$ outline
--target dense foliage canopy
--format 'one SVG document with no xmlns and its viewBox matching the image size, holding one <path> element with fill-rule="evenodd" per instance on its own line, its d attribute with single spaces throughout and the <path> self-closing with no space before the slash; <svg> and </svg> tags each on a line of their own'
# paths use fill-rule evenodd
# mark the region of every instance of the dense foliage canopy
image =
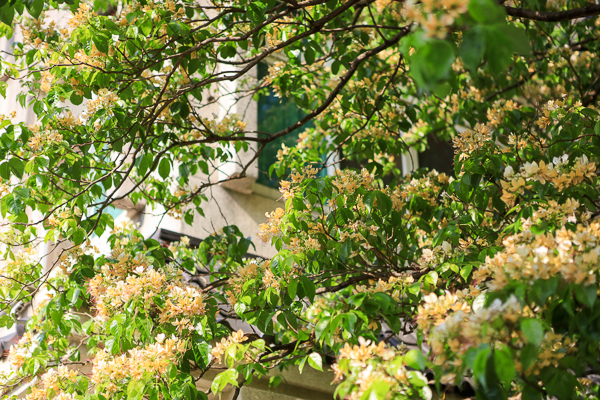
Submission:
<svg viewBox="0 0 600 400">
<path fill-rule="evenodd" d="M 19 104 L 34 109 L 38 124 L 29 126 L 3 115 L 0 124 L 0 178 L 3 262 L 0 273 L 0 325 L 8 328 L 16 322 L 10 308 L 47 290 L 50 295 L 27 324 L 27 333 L 9 354 L 15 370 L 2 378 L 3 394 L 35 378 L 27 399 L 207 398 L 194 384 L 210 367 L 224 367 L 212 384 L 213 394 L 230 385 L 238 387 L 276 367 L 320 368 L 333 359 L 340 399 L 431 398 L 432 393 L 469 381 L 480 399 L 598 398 L 600 307 L 598 277 L 600 270 L 600 181 L 596 172 L 600 148 L 600 118 L 597 100 L 600 89 L 599 37 L 600 5 L 579 0 L 444 0 L 122 1 L 118 3 L 31 0 L 1 1 L 0 34 L 22 33 L 2 57 L 0 93 L 15 79 L 24 85 Z M 268 144 L 309 123 L 295 148 L 284 147 L 270 172 L 280 175 L 285 206 L 268 215 L 259 238 L 273 243 L 279 253 L 270 260 L 244 258 L 252 244 L 234 225 L 214 234 L 194 249 L 183 242 L 167 248 L 145 238 L 132 225 L 116 226 L 108 208 L 117 202 L 146 203 L 146 209 L 192 222 L 206 204 L 208 189 L 226 179 L 241 179 Z M 271 91 L 298 104 L 306 116 L 281 131 L 267 133 L 248 128 L 245 111 L 213 113 L 215 105 L 245 103 Z M 422 170 L 403 175 L 397 160 L 411 146 L 423 151 L 431 137 L 454 142 L 454 174 Z M 92 238 L 112 230 L 108 254 L 94 248 Z M 218 167 L 233 160 L 240 162 L 239 175 L 224 179 Z M 254 325 L 256 333 L 231 330 L 232 318 Z M 419 348 L 408 349 L 400 339 L 415 334 Z M 185 282 L 190 275 L 206 278 L 200 289 Z M 270 72 L 258 80 L 255 67 L 267 62 Z M 318 172 L 333 164 L 340 171 L 325 178 Z M 53 251 L 60 255 L 44 269 L 43 261 Z"/>
</svg>

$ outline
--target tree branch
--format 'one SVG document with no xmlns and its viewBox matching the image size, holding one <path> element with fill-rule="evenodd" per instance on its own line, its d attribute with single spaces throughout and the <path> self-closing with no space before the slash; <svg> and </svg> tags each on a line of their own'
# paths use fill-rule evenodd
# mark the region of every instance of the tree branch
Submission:
<svg viewBox="0 0 600 400">
<path fill-rule="evenodd" d="M 595 4 L 580 8 L 564 11 L 550 12 L 534 11 L 534 10 L 518 8 L 507 6 L 504 7 L 509 15 L 514 17 L 540 21 L 547 22 L 557 22 L 592 16 L 600 14 L 600 5 Z"/>
</svg>

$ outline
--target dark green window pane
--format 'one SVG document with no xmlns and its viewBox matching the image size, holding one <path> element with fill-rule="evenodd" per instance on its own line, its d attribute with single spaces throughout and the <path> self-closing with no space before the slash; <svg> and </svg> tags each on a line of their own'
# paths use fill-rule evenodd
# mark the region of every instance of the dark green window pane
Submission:
<svg viewBox="0 0 600 400">
<path fill-rule="evenodd" d="M 257 120 L 258 131 L 269 133 L 275 133 L 282 130 L 299 121 L 305 115 L 297 106 L 293 101 L 283 98 L 276 97 L 272 90 L 268 95 L 261 95 L 258 101 Z M 258 166 L 259 172 L 257 182 L 266 185 L 273 187 L 279 187 L 279 180 L 275 173 L 270 178 L 268 175 L 269 168 L 277 161 L 277 154 L 284 144 L 288 147 L 294 147 L 297 143 L 299 134 L 307 128 L 311 126 L 311 122 L 272 142 L 267 145 L 258 158 Z M 268 74 L 268 65 L 264 63 L 258 64 L 258 78 L 261 79 Z"/>
</svg>

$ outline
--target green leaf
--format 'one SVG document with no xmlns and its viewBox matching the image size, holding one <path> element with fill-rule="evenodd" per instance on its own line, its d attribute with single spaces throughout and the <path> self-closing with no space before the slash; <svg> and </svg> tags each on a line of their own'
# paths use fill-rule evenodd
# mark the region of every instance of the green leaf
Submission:
<svg viewBox="0 0 600 400">
<path fill-rule="evenodd" d="M 354 305 L 356 309 L 357 308 L 360 308 L 362 304 L 366 298 L 366 293 L 356 293 L 358 294 L 352 296 L 348 298 L 348 303 Z"/>
<path fill-rule="evenodd" d="M 226 59 L 228 58 L 232 58 L 236 56 L 237 52 L 236 48 L 233 46 L 225 45 L 220 48 L 220 52 L 222 57 Z"/>
<path fill-rule="evenodd" d="M 410 72 L 421 86 L 429 87 L 433 84 L 439 83 L 449 78 L 455 58 L 454 50 L 448 42 L 441 40 L 434 40 L 426 43 L 422 48 L 418 49 L 412 58 Z"/>
<path fill-rule="evenodd" d="M 75 289 L 73 292 L 72 296 L 70 300 L 70 305 L 72 306 L 76 304 L 80 294 L 80 288 L 75 288 Z"/>
<path fill-rule="evenodd" d="M 387 311 L 391 303 L 392 298 L 388 295 L 385 293 L 381 292 L 377 292 L 372 295 L 374 299 L 378 302 L 382 310 L 385 312 Z"/>
<path fill-rule="evenodd" d="M 12 27 L 4 23 L 0 23 L 0 37 L 6 37 L 7 39 L 11 39 L 13 34 L 13 30 Z M 2 82 L 2 84 L 0 84 L 0 94 L 1 92 L 3 96 L 5 96 L 5 92 L 8 85 L 6 82 Z"/>
<path fill-rule="evenodd" d="M 242 316 L 246 310 L 247 308 L 247 307 L 244 303 L 240 302 L 237 302 L 234 307 L 234 310 L 235 312 L 238 316 Z"/>
<path fill-rule="evenodd" d="M 209 364 L 211 360 L 211 352 L 212 346 L 207 342 L 203 339 L 199 338 L 195 338 L 192 346 L 194 354 L 194 358 L 196 362 L 200 367 L 200 368 L 205 369 Z"/>
<path fill-rule="evenodd" d="M 529 319 L 525 319 L 521 321 L 521 329 L 527 341 L 537 347 L 540 345 L 544 337 L 544 331 L 542 323 L 537 319 L 531 318 Z"/>
<path fill-rule="evenodd" d="M 308 357 L 308 364 L 313 368 L 319 371 L 323 371 L 322 366 L 322 358 L 320 354 L 319 353 L 313 352 Z"/>
<path fill-rule="evenodd" d="M 526 33 L 525 29 L 517 27 L 513 25 L 505 24 L 507 25 L 502 25 L 498 28 L 503 31 L 511 41 L 513 50 L 516 53 L 520 55 L 527 56 L 531 55 L 531 50 L 529 38 Z"/>
<path fill-rule="evenodd" d="M 283 380 L 282 375 L 278 375 L 270 377 L 269 382 L 269 388 L 275 388 L 279 386 L 279 385 L 282 381 Z"/>
<path fill-rule="evenodd" d="M 367 193 L 364 197 L 363 202 L 369 211 L 371 212 L 375 209 L 379 210 L 383 216 L 388 215 L 391 210 L 393 205 L 391 199 L 386 195 L 380 191 L 374 191 Z"/>
<path fill-rule="evenodd" d="M 167 158 L 163 158 L 160 162 L 158 172 L 159 170 L 159 175 L 164 179 L 168 178 L 170 173 L 170 163 L 168 159 Z"/>
<path fill-rule="evenodd" d="M 82 228 L 78 228 L 74 230 L 72 235 L 71 236 L 71 241 L 76 245 L 78 245 L 82 243 L 86 236 L 86 232 Z"/>
<path fill-rule="evenodd" d="M 18 158 L 14 157 L 9 160 L 9 163 L 12 173 L 20 179 L 22 179 L 24 172 L 25 166 L 21 160 Z"/>
<path fill-rule="evenodd" d="M 485 47 L 485 37 L 482 28 L 478 26 L 476 26 L 464 33 L 459 53 L 462 60 L 466 67 L 473 71 L 476 70 L 484 55 Z"/>
<path fill-rule="evenodd" d="M 79 95 L 75 94 L 72 94 L 70 97 L 70 102 L 74 105 L 81 105 L 83 101 L 83 97 Z"/>
<path fill-rule="evenodd" d="M 365 392 L 361 398 L 361 400 L 383 400 L 387 398 L 390 391 L 390 384 L 382 380 L 376 380 L 370 384 L 369 389 Z"/>
<path fill-rule="evenodd" d="M 339 71 L 341 64 L 341 62 L 340 61 L 336 59 L 332 64 L 331 69 L 332 74 L 337 75 Z"/>
<path fill-rule="evenodd" d="M 492 0 L 471 0 L 469 3 L 469 14 L 478 22 L 485 25 L 490 25 L 504 22 L 507 14 L 504 8 L 500 6 Z"/>
<path fill-rule="evenodd" d="M 29 3 L 27 7 L 27 8 L 31 16 L 35 19 L 39 18 L 40 15 L 43 10 L 44 6 L 44 0 L 34 0 L 30 2 Z"/>
<path fill-rule="evenodd" d="M 149 18 L 147 18 L 141 23 L 140 28 L 141 30 L 144 35 L 144 36 L 148 36 L 152 31 L 153 24 L 151 19 Z"/>
<path fill-rule="evenodd" d="M 293 300 L 295 299 L 298 285 L 298 280 L 294 279 L 293 279 L 289 281 L 288 286 L 288 293 L 291 299 Z"/>
<path fill-rule="evenodd" d="M 328 329 L 327 328 L 329 327 L 330 319 L 329 317 L 325 318 L 322 318 L 316 323 L 315 328 L 316 339 L 318 340 L 322 338 L 325 332 L 326 333 Z"/>
<path fill-rule="evenodd" d="M 473 268 L 473 266 L 472 264 L 468 264 L 463 266 L 462 266 L 459 273 L 460 273 L 460 276 L 467 282 Z"/>
<path fill-rule="evenodd" d="M 0 9 L 0 21 L 9 26 L 12 26 L 14 15 L 15 8 L 7 3 L 1 8 Z"/>
<path fill-rule="evenodd" d="M 597 294 L 598 286 L 596 285 L 592 285 L 586 286 L 576 285 L 574 288 L 574 292 L 576 296 L 577 300 L 589 307 L 592 308 L 597 298 Z"/>
<path fill-rule="evenodd" d="M 487 388 L 486 375 L 486 370 L 487 362 L 490 356 L 491 350 L 488 346 L 484 348 L 479 348 L 472 366 L 473 373 L 476 379 L 482 384 L 484 388 Z"/>
<path fill-rule="evenodd" d="M 8 161 L 4 161 L 0 163 L 0 177 L 4 180 L 8 180 L 10 177 L 10 166 Z"/>
<path fill-rule="evenodd" d="M 299 365 L 299 374 L 302 374 L 304 366 L 309 357 L 308 355 L 302 359 Z"/>
<path fill-rule="evenodd" d="M 108 44 L 108 38 L 99 35 L 95 35 L 91 38 L 97 50 L 103 53 L 107 54 L 109 49 Z"/>
<path fill-rule="evenodd" d="M 568 400 L 573 398 L 577 398 L 575 389 L 578 383 L 576 378 L 568 371 L 556 368 L 547 378 L 543 379 L 544 384 L 547 391 L 550 396 L 555 396 L 562 400 Z"/>
<path fill-rule="evenodd" d="M 497 376 L 503 383 L 505 388 L 510 389 L 511 387 L 511 383 L 514 378 L 516 374 L 515 362 L 509 348 L 505 346 L 500 350 L 496 350 L 494 354 L 494 362 Z"/>
<path fill-rule="evenodd" d="M 425 370 L 427 360 L 420 350 L 413 349 L 409 351 L 404 355 L 404 363 L 408 366 L 414 369 L 419 370 Z"/>
<path fill-rule="evenodd" d="M 535 362 L 537 359 L 537 346 L 530 344 L 526 344 L 521 351 L 520 360 L 524 371 L 528 370 Z"/>
<path fill-rule="evenodd" d="M 311 47 L 307 47 L 304 53 L 304 55 L 306 62 L 308 65 L 312 65 L 315 61 L 315 52 Z"/>
<path fill-rule="evenodd" d="M 143 398 L 145 386 L 145 382 L 141 380 L 131 380 L 128 385 L 127 388 L 127 399 L 130 400 L 139 400 Z"/>
<path fill-rule="evenodd" d="M 311 302 L 313 303 L 316 292 L 316 288 L 314 284 L 309 278 L 302 274 L 301 279 L 303 288 L 306 295 Z"/>
<path fill-rule="evenodd" d="M 555 294 L 558 287 L 558 277 L 551 277 L 553 278 L 542 280 L 537 280 L 533 285 L 531 289 L 531 293 L 535 300 L 538 305 L 542 306 L 547 302 L 548 298 Z"/>
<path fill-rule="evenodd" d="M 238 386 L 237 380 L 239 375 L 237 370 L 231 368 L 217 375 L 213 381 L 211 387 L 212 393 L 219 393 L 229 384 L 236 387 Z"/>
<path fill-rule="evenodd" d="M 506 68 L 512 63 L 513 46 L 511 41 L 501 28 L 491 26 L 493 27 L 486 27 L 485 32 L 485 38 L 486 42 L 485 49 L 485 57 L 491 71 L 494 75 L 499 75 L 506 70 Z"/>
</svg>

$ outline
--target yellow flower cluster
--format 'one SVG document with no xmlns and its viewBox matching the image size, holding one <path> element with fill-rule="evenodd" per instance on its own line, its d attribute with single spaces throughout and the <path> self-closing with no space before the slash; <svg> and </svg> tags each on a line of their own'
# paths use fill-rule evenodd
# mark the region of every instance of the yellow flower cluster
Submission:
<svg viewBox="0 0 600 400">
<path fill-rule="evenodd" d="M 279 191 L 283 194 L 284 199 L 288 199 L 293 198 L 296 193 L 296 189 L 298 184 L 307 179 L 311 179 L 315 177 L 318 173 L 318 169 L 310 166 L 306 166 L 302 171 L 302 173 L 295 171 L 291 174 L 291 181 L 281 180 Z M 277 157 L 279 161 L 282 161 L 288 153 L 289 149 L 284 144 L 279 152 L 278 151 Z"/>
<path fill-rule="evenodd" d="M 344 347 L 340 349 L 339 356 L 340 359 L 349 359 L 352 366 L 357 366 L 363 368 L 367 368 L 367 362 L 374 356 L 380 357 L 386 361 L 391 359 L 396 355 L 394 350 L 387 348 L 383 341 L 376 344 L 370 340 L 366 340 L 360 336 L 359 340 L 359 344 L 351 346 L 349 343 L 345 343 Z"/>
<path fill-rule="evenodd" d="M 469 129 L 458 133 L 453 139 L 453 144 L 455 149 L 455 153 L 459 155 L 459 160 L 463 160 L 469 158 L 470 154 L 483 148 L 490 145 L 492 142 L 492 131 L 487 125 L 478 123 L 473 130 Z"/>
<path fill-rule="evenodd" d="M 87 24 L 90 18 L 97 16 L 90 5 L 86 3 L 81 3 L 77 11 L 68 22 L 70 28 L 74 29 L 80 26 L 80 25 Z"/>
<path fill-rule="evenodd" d="M 496 299 L 489 307 L 481 308 L 476 311 L 471 311 L 471 308 L 458 302 L 455 312 L 448 313 L 453 305 L 447 300 L 452 297 L 447 295 L 438 297 L 439 307 L 436 301 L 429 303 L 426 308 L 418 308 L 427 312 L 435 311 L 434 323 L 429 322 L 429 317 L 423 324 L 430 336 L 429 342 L 433 353 L 436 357 L 436 364 L 443 365 L 448 360 L 445 356 L 446 346 L 451 353 L 463 355 L 471 348 L 476 348 L 483 343 L 492 343 L 496 341 L 507 343 L 514 337 L 508 326 L 514 325 L 523 314 L 523 309 L 517 298 L 512 296 L 505 302 Z M 440 320 L 439 313 L 442 309 L 446 309 L 446 313 Z M 503 324 L 493 324 L 498 320 L 502 320 Z"/>
<path fill-rule="evenodd" d="M 441 38 L 443 39 L 446 35 L 449 27 L 453 24 L 456 18 L 468 11 L 469 0 L 428 0 L 418 2 L 414 0 L 408 0 L 405 4 L 402 14 L 409 22 L 415 22 L 422 26 L 427 36 Z"/>
<path fill-rule="evenodd" d="M 418 371 L 409 371 L 405 365 L 402 358 L 406 351 L 406 347 L 402 345 L 398 349 L 389 348 L 383 341 L 376 344 L 359 336 L 358 345 L 351 345 L 347 343 L 340 350 L 337 363 L 332 366 L 335 376 L 334 383 L 345 379 L 351 382 L 352 391 L 346 394 L 345 398 L 351 400 L 357 400 L 364 397 L 376 382 L 382 382 L 388 385 L 389 392 L 412 398 L 419 398 L 430 397 L 431 393 L 427 385 L 427 379 Z M 411 383 L 422 382 L 420 393 L 414 393 L 414 388 L 411 388 Z"/>
<path fill-rule="evenodd" d="M 99 90 L 98 94 L 96 99 L 89 100 L 86 104 L 86 112 L 81 116 L 85 119 L 92 115 L 96 112 L 101 109 L 107 110 L 107 115 L 112 115 L 111 109 L 113 108 L 115 103 L 119 100 L 119 97 L 113 92 L 103 88 Z"/>
<path fill-rule="evenodd" d="M 572 107 L 563 100 L 549 100 L 542 108 L 542 115 L 536 122 L 539 127 L 543 129 L 547 128 L 551 123 L 555 124 L 559 123 L 561 117 L 565 115 L 569 112 L 574 108 L 578 108 L 582 106 L 582 103 L 579 101 L 575 102 Z M 550 114 L 556 110 L 556 116 L 554 117 Z"/>
<path fill-rule="evenodd" d="M 281 288 L 281 283 L 297 275 L 299 272 L 295 267 L 287 276 L 279 277 L 274 274 L 270 267 L 271 260 L 247 260 L 243 265 L 239 266 L 236 272 L 230 278 L 226 292 L 225 292 L 229 303 L 234 306 L 238 301 L 245 283 L 252 279 L 261 280 L 263 289 L 272 288 L 278 290 Z"/>
<path fill-rule="evenodd" d="M 431 170 L 425 175 L 419 178 L 411 178 L 411 174 L 406 176 L 407 182 L 406 184 L 399 185 L 393 188 L 387 188 L 386 192 L 391 199 L 395 210 L 400 211 L 405 204 L 412 198 L 416 196 L 420 197 L 427 201 L 430 205 L 434 206 L 438 204 L 438 197 L 440 194 L 442 186 L 452 182 L 454 178 L 448 176 L 444 173 L 439 173 L 435 170 Z"/>
<path fill-rule="evenodd" d="M 232 135 L 240 133 L 244 131 L 246 127 L 246 122 L 242 121 L 238 115 L 233 114 L 225 117 L 220 120 L 216 119 L 204 118 L 198 128 L 202 130 L 207 129 L 212 135 L 223 136 Z"/>
<path fill-rule="evenodd" d="M 241 343 L 247 340 L 247 337 L 245 337 L 244 333 L 241 329 L 236 332 L 232 333 L 229 337 L 223 338 L 212 348 L 211 353 L 214 358 L 219 359 L 224 355 L 227 354 L 227 351 L 231 345 Z"/>
<path fill-rule="evenodd" d="M 369 282 L 370 286 L 362 285 L 358 285 L 353 288 L 353 294 L 362 293 L 377 293 L 379 292 L 388 294 L 397 301 L 399 301 L 404 287 L 414 283 L 414 279 L 412 275 L 404 274 L 400 277 L 391 277 L 386 281 L 379 279 L 373 286 L 373 282 Z"/>
<path fill-rule="evenodd" d="M 34 338 L 32 331 L 26 331 L 17 344 L 11 346 L 8 359 L 11 364 L 16 370 L 23 366 L 27 360 L 27 359 L 31 357 L 33 352 L 39 345 L 38 339 Z"/>
<path fill-rule="evenodd" d="M 41 76 L 40 86 L 41 90 L 47 93 L 50 91 L 54 82 L 55 78 L 50 69 L 42 72 L 42 78 Z"/>
<path fill-rule="evenodd" d="M 374 176 L 368 172 L 364 167 L 359 174 L 352 170 L 337 170 L 334 178 L 332 182 L 337 189 L 339 193 L 345 194 L 347 195 L 352 194 L 360 187 L 368 189 L 373 189 Z"/>
<path fill-rule="evenodd" d="M 504 173 L 505 180 L 501 181 L 503 192 L 501 199 L 510 206 L 514 205 L 517 195 L 523 194 L 526 189 L 531 189 L 533 182 L 538 181 L 544 184 L 548 182 L 555 186 L 558 190 L 562 190 L 567 187 L 579 185 L 585 180 L 591 180 L 597 176 L 596 171 L 596 164 L 592 162 L 584 155 L 576 159 L 573 166 L 569 166 L 568 161 L 568 155 L 565 154 L 561 157 L 555 157 L 552 162 L 546 163 L 543 159 L 539 163 L 535 161 L 524 163 L 517 172 L 510 165 L 505 168 Z"/>
<path fill-rule="evenodd" d="M 444 295 L 438 297 L 434 292 L 424 297 L 424 304 L 418 307 L 417 323 L 420 329 L 424 331 L 428 331 L 433 327 L 437 326 L 443 323 L 447 317 L 450 310 L 455 312 L 460 311 L 468 313 L 471 309 L 470 305 L 463 299 L 462 291 L 454 294 L 447 291 Z"/>
<path fill-rule="evenodd" d="M 488 121 L 487 125 L 491 128 L 497 128 L 500 124 L 504 123 L 504 118 L 507 113 L 516 110 L 520 108 L 518 104 L 511 100 L 500 99 L 494 102 L 492 106 L 487 110 L 487 117 Z"/>
<path fill-rule="evenodd" d="M 66 129 L 72 128 L 81 124 L 81 121 L 79 117 L 74 116 L 70 110 L 66 110 L 64 114 L 58 117 L 57 118 L 57 122 L 60 126 L 61 128 Z"/>
<path fill-rule="evenodd" d="M 13 258 L 8 258 L 0 263 L 0 288 L 7 288 L 16 285 L 26 284 L 37 278 L 37 274 L 41 269 L 39 261 L 35 261 L 36 252 L 36 248 L 27 247 L 15 254 Z"/>
<path fill-rule="evenodd" d="M 473 274 L 473 279 L 479 282 L 489 279 L 487 286 L 493 290 L 499 290 L 506 286 L 510 280 L 517 280 L 523 282 L 533 282 L 540 279 L 547 279 L 554 276 L 558 276 L 568 283 L 584 284 L 588 285 L 597 283 L 597 275 L 600 270 L 598 262 L 600 258 L 600 222 L 594 221 L 588 225 L 578 224 L 575 232 L 562 228 L 553 233 L 534 235 L 527 228 L 521 233 L 507 237 L 503 241 L 504 249 L 492 258 L 488 257 L 485 263 Z"/>
<path fill-rule="evenodd" d="M 109 272 L 109 268 L 103 268 L 103 273 L 97 275 L 89 281 L 89 292 L 95 301 L 99 319 L 106 319 L 116 311 L 123 309 L 131 301 L 137 301 L 148 310 L 160 308 L 159 319 L 161 323 L 169 322 L 177 326 L 181 329 L 194 329 L 189 318 L 205 314 L 205 304 L 201 293 L 196 289 L 185 285 L 181 280 L 181 276 L 158 271 L 141 265 L 133 269 L 123 280 L 116 280 L 124 272 L 117 267 L 116 274 Z M 153 301 L 156 296 L 167 299 L 165 305 L 160 307 Z"/>
<path fill-rule="evenodd" d="M 148 345 L 142 348 L 135 348 L 120 356 L 111 356 L 108 352 L 101 350 L 97 353 L 93 360 L 92 382 L 97 385 L 101 385 L 108 394 L 117 392 L 125 379 L 137 380 L 142 379 L 148 372 L 151 376 L 164 375 L 168 366 L 172 364 L 177 364 L 180 356 L 185 352 L 187 347 L 185 342 L 175 337 L 169 338 L 165 338 L 165 334 L 159 334 L 156 338 L 156 342 Z"/>
<path fill-rule="evenodd" d="M 16 118 L 16 111 L 12 111 L 11 113 L 7 115 L 3 114 L 0 114 L 0 122 L 1 122 L 8 119 L 12 119 Z"/>
<path fill-rule="evenodd" d="M 280 230 L 281 221 L 285 214 L 285 211 L 281 208 L 277 208 L 276 210 L 270 213 L 267 212 L 265 215 L 267 219 L 267 221 L 259 226 L 260 231 L 258 234 L 259 238 L 264 242 L 268 242 L 271 238 L 279 234 Z"/>
<path fill-rule="evenodd" d="M 28 149 L 36 153 L 41 151 L 45 149 L 46 147 L 63 141 L 63 135 L 56 130 L 41 131 L 41 126 L 36 124 L 28 127 L 33 133 L 33 136 L 30 137 L 27 144 L 28 145 Z"/>
<path fill-rule="evenodd" d="M 520 318 L 534 316 L 530 309 L 522 306 L 516 297 L 512 296 L 504 302 L 497 299 L 488 307 L 473 310 L 461 300 L 461 296 L 447 293 L 443 296 L 430 296 L 425 299 L 426 304 L 419 308 L 418 325 L 429 335 L 429 339 L 435 364 L 442 366 L 446 373 L 445 378 L 446 383 L 454 383 L 454 368 L 463 368 L 461 357 L 465 355 L 469 349 L 477 348 L 482 344 L 489 344 L 493 346 L 500 344 L 509 344 L 520 352 L 527 342 L 517 323 Z M 544 334 L 536 360 L 528 370 L 524 371 L 519 361 L 515 361 L 517 370 L 526 374 L 538 373 L 541 368 L 552 365 L 557 366 L 558 361 L 568 353 L 575 350 L 575 343 L 571 339 L 549 331 Z M 519 360 L 518 355 L 514 360 Z"/>
<path fill-rule="evenodd" d="M 65 393 L 65 388 L 69 386 L 74 386 L 80 376 L 76 370 L 72 370 L 65 366 L 61 366 L 57 369 L 51 369 L 40 377 L 36 384 L 31 387 L 30 392 L 26 395 L 26 400 L 47 400 L 49 395 L 54 399 L 67 400 L 74 400 L 75 398 L 73 394 L 69 393 Z"/>
<path fill-rule="evenodd" d="M 576 351 L 575 343 L 571 338 L 551 332 L 546 332 L 538 350 L 537 361 L 525 371 L 523 371 L 523 366 L 519 361 L 515 360 L 515 366 L 518 371 L 526 375 L 539 374 L 541 369 L 548 366 L 559 367 L 558 362 L 566 355 Z"/>
<path fill-rule="evenodd" d="M 532 220 L 537 223 L 545 221 L 552 221 L 556 223 L 560 226 L 570 223 L 585 222 L 591 218 L 591 212 L 587 211 L 583 212 L 579 210 L 580 204 L 578 200 L 572 198 L 568 198 L 562 204 L 554 200 L 549 200 L 546 208 L 541 207 L 533 213 Z"/>
<path fill-rule="evenodd" d="M 191 322 L 188 317 L 204 315 L 205 311 L 205 306 L 202 294 L 196 289 L 190 286 L 186 287 L 182 285 L 172 285 L 167 286 L 167 298 L 165 306 L 160 316 L 160 322 L 163 323 L 174 320 L 179 320 L 172 323 L 177 325 L 180 330 L 185 329 L 191 330 L 193 327 Z"/>
</svg>

